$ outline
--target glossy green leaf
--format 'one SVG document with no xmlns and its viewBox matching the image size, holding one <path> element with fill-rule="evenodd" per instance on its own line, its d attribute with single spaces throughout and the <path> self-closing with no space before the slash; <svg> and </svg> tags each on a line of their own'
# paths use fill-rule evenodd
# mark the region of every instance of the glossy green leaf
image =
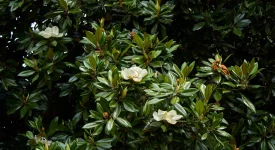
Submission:
<svg viewBox="0 0 275 150">
<path fill-rule="evenodd" d="M 150 104 L 151 105 L 159 103 L 163 101 L 165 99 L 161 99 L 155 98 L 150 100 L 149 99 L 148 104 Z"/>
<path fill-rule="evenodd" d="M 134 107 L 133 103 L 125 101 L 123 103 L 124 108 L 128 111 L 131 112 L 135 112 L 139 110 L 135 109 L 135 105 Z"/>
<path fill-rule="evenodd" d="M 242 36 L 242 32 L 240 28 L 234 28 L 233 31 L 234 34 L 238 36 Z"/>
<path fill-rule="evenodd" d="M 230 134 L 225 131 L 219 130 L 217 130 L 217 133 L 222 136 L 228 138 L 232 137 L 231 136 Z"/>
<path fill-rule="evenodd" d="M 134 39 L 134 41 L 138 46 L 139 48 L 143 49 L 144 45 L 143 44 L 143 40 L 137 35 L 135 35 L 133 41 Z"/>
<path fill-rule="evenodd" d="M 106 126 L 107 130 L 110 132 L 113 128 L 114 124 L 114 120 L 111 118 L 110 118 L 107 123 Z"/>
<path fill-rule="evenodd" d="M 98 27 L 95 34 L 95 38 L 98 43 L 99 43 L 102 37 L 102 28 L 100 27 Z"/>
<path fill-rule="evenodd" d="M 122 118 L 118 117 L 114 120 L 118 123 L 118 124 L 124 127 L 130 127 L 131 128 L 132 127 L 130 122 Z"/>
<path fill-rule="evenodd" d="M 182 116 L 187 116 L 187 112 L 185 111 L 184 107 L 183 107 L 178 103 L 177 102 L 174 106 L 177 111 L 181 113 L 180 114 L 184 115 Z"/>
<path fill-rule="evenodd" d="M 193 28 L 193 31 L 195 31 L 199 30 L 204 27 L 206 23 L 205 22 L 201 22 L 196 24 L 195 24 Z"/>
<path fill-rule="evenodd" d="M 203 140 L 207 139 L 208 135 L 207 131 L 206 133 L 203 134 L 201 138 L 201 140 Z"/>
<path fill-rule="evenodd" d="M 31 70 L 26 70 L 21 72 L 17 75 L 23 77 L 27 77 L 35 73 L 35 71 Z"/>
<path fill-rule="evenodd" d="M 28 111 L 28 107 L 27 106 L 23 106 L 20 111 L 20 117 L 23 118 L 27 112 Z"/>
<path fill-rule="evenodd" d="M 121 107 L 119 106 L 117 106 L 113 113 L 113 118 L 115 119 L 119 116 L 121 111 Z"/>
<path fill-rule="evenodd" d="M 204 103 L 200 100 L 199 99 L 196 103 L 196 107 L 195 105 L 196 110 L 200 116 L 201 115 L 202 115 L 204 111 Z"/>
<path fill-rule="evenodd" d="M 222 95 L 219 91 L 215 91 L 213 97 L 214 95 L 214 97 L 216 101 L 220 101 L 222 99 Z"/>
<path fill-rule="evenodd" d="M 66 10 L 68 9 L 68 5 L 67 0 L 59 0 L 59 3 L 62 8 Z"/>
<path fill-rule="evenodd" d="M 242 94 L 241 95 L 242 98 L 238 100 L 240 100 L 251 110 L 255 113 L 256 113 L 256 111 L 255 107 L 251 101 L 245 96 Z"/>
<path fill-rule="evenodd" d="M 192 96 L 198 92 L 198 90 L 194 88 L 191 88 L 187 89 L 180 93 L 180 95 L 185 96 L 187 97 Z"/>
<path fill-rule="evenodd" d="M 90 129 L 94 128 L 99 124 L 95 122 L 93 122 L 85 124 L 82 128 L 85 129 Z"/>
</svg>

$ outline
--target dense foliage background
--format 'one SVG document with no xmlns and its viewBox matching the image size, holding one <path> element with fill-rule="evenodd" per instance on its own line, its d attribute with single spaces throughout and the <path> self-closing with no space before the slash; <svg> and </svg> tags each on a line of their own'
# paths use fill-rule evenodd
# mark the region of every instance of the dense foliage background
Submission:
<svg viewBox="0 0 275 150">
<path fill-rule="evenodd" d="M 274 110 L 275 82 L 274 71 L 275 65 L 273 52 L 275 35 L 275 1 L 259 0 L 162 0 L 151 1 L 127 0 L 0 0 L 0 100 L 0 149 L 64 149 L 68 150 L 101 149 L 222 149 L 275 149 L 275 123 Z M 122 73 L 133 65 L 147 70 L 147 74 L 140 82 L 130 79 L 126 80 Z M 173 124 L 166 119 L 159 121 L 152 115 L 159 110 L 167 111 L 174 110 L 183 117 Z M 41 31 L 54 26 L 58 27 L 62 37 L 53 36 L 49 38 L 42 36 Z"/>
</svg>

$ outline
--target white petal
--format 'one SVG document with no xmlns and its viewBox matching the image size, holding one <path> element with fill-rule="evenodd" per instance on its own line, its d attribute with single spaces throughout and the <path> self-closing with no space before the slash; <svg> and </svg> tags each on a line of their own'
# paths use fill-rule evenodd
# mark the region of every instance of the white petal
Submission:
<svg viewBox="0 0 275 150">
<path fill-rule="evenodd" d="M 131 76 L 136 77 L 140 76 L 139 75 L 139 72 L 134 68 L 129 68 L 129 71 L 131 71 Z"/>
<path fill-rule="evenodd" d="M 171 119 L 172 118 L 167 118 L 166 121 L 171 124 L 176 124 L 177 122 L 176 121 Z"/>
<path fill-rule="evenodd" d="M 125 69 L 121 71 L 122 78 L 125 78 L 123 79 L 128 80 L 129 78 L 128 79 L 128 74 L 126 72 L 127 69 Z"/>
<path fill-rule="evenodd" d="M 135 78 L 132 79 L 136 82 L 139 82 L 143 79 L 139 77 Z"/>
<path fill-rule="evenodd" d="M 176 115 L 174 116 L 173 116 L 172 120 L 178 120 L 182 118 L 184 116 L 180 115 Z"/>
<path fill-rule="evenodd" d="M 44 37 L 45 38 L 50 38 L 51 36 L 51 34 L 45 31 L 42 31 L 38 33 L 40 35 Z"/>
<path fill-rule="evenodd" d="M 147 70 L 146 69 L 142 69 L 139 75 L 139 77 L 143 78 L 144 76 L 148 74 Z"/>
<path fill-rule="evenodd" d="M 48 27 L 45 29 L 45 32 L 49 33 L 47 34 L 52 34 L 52 28 Z"/>
<path fill-rule="evenodd" d="M 56 36 L 54 37 L 62 37 L 63 35 L 63 33 L 60 33 Z"/>
<path fill-rule="evenodd" d="M 157 112 L 154 112 L 153 114 L 153 118 L 157 121 L 161 121 L 162 120 L 159 116 Z"/>
<path fill-rule="evenodd" d="M 172 110 L 167 113 L 172 116 L 178 115 L 176 114 L 178 113 L 174 110 Z"/>
<path fill-rule="evenodd" d="M 53 26 L 52 29 L 52 35 L 57 36 L 59 33 L 59 28 L 57 26 Z"/>
<path fill-rule="evenodd" d="M 163 111 L 159 109 L 158 111 L 158 115 L 163 115 L 168 111 Z"/>
</svg>

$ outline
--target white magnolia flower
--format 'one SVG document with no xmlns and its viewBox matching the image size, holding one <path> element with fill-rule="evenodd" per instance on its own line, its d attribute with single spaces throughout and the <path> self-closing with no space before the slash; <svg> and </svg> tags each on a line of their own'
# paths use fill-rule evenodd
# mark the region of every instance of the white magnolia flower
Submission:
<svg viewBox="0 0 275 150">
<path fill-rule="evenodd" d="M 54 27 L 48 27 L 44 30 L 46 31 L 43 31 L 39 32 L 39 35 L 43 36 L 44 38 L 57 37 L 62 37 L 63 35 L 63 33 L 59 33 L 59 28 L 56 26 L 52 26 Z"/>
<path fill-rule="evenodd" d="M 51 145 L 52 141 L 50 140 L 48 140 L 44 137 L 39 136 L 35 135 L 34 139 L 36 143 L 40 143 L 41 142 L 43 144 Z"/>
<path fill-rule="evenodd" d="M 154 112 L 153 115 L 154 119 L 157 121 L 165 120 L 169 123 L 171 124 L 175 124 L 178 122 L 176 121 L 180 119 L 184 116 L 180 115 L 177 115 L 177 112 L 174 110 L 168 111 L 170 112 L 164 111 L 163 111 L 159 109 L 158 112 Z"/>
<path fill-rule="evenodd" d="M 140 82 L 144 76 L 148 74 L 147 70 L 146 69 L 142 69 L 139 67 L 133 66 L 130 68 L 126 68 L 121 71 L 122 76 L 125 80 L 132 79 L 136 82 Z"/>
</svg>

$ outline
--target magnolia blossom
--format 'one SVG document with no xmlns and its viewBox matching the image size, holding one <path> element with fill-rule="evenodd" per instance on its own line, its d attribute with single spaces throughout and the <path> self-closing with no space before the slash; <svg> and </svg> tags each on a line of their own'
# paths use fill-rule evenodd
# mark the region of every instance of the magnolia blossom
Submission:
<svg viewBox="0 0 275 150">
<path fill-rule="evenodd" d="M 168 111 L 170 112 L 164 111 L 163 111 L 159 109 L 158 112 L 154 112 L 153 115 L 154 119 L 157 121 L 165 120 L 169 123 L 171 124 L 175 124 L 178 122 L 176 121 L 180 119 L 184 116 L 180 115 L 177 115 L 177 112 L 174 110 Z"/>
<path fill-rule="evenodd" d="M 50 140 L 48 140 L 44 137 L 39 136 L 35 135 L 34 139 L 36 143 L 40 143 L 41 142 L 43 144 L 51 145 L 52 141 Z"/>
<path fill-rule="evenodd" d="M 133 66 L 130 68 L 126 68 L 121 71 L 122 76 L 125 80 L 132 79 L 136 82 L 140 82 L 144 76 L 148 74 L 147 70 L 146 69 L 142 69 L 139 67 Z"/>
<path fill-rule="evenodd" d="M 43 31 L 39 32 L 39 35 L 43 36 L 44 38 L 57 37 L 62 37 L 63 35 L 63 33 L 59 33 L 59 28 L 56 26 L 52 26 L 54 27 L 48 27 L 44 30 L 46 31 Z"/>
</svg>

